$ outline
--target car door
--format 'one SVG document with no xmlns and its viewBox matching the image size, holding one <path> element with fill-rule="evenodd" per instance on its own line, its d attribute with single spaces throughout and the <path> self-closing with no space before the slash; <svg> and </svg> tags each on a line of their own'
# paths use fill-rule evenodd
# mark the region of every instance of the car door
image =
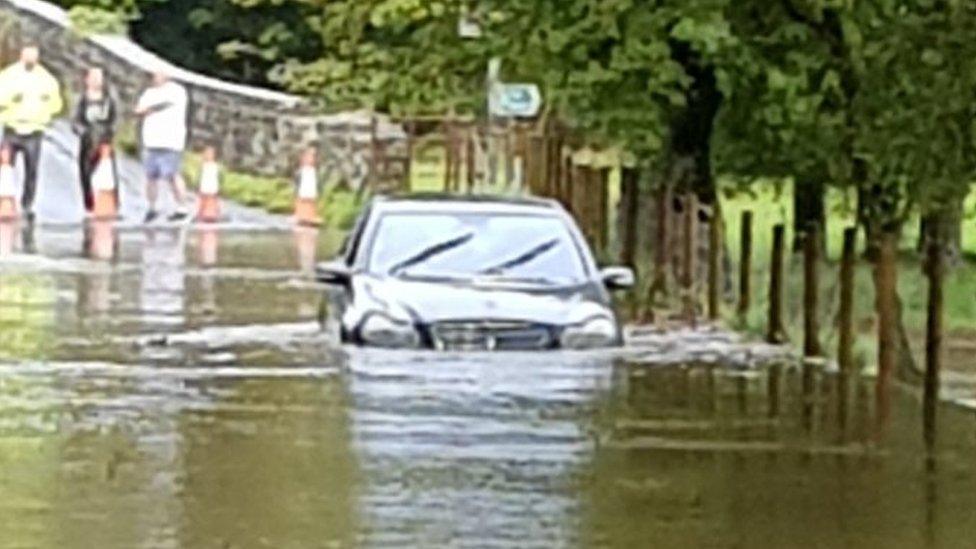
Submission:
<svg viewBox="0 0 976 549">
<path fill-rule="evenodd" d="M 338 327 L 341 337 L 343 333 L 341 319 L 352 298 L 350 287 L 332 286 L 327 286 L 322 304 L 320 308 L 320 321 L 327 330 L 330 326 Z M 357 217 L 339 252 L 337 259 L 346 265 L 350 270 L 354 269 L 356 257 L 362 247 L 365 231 L 372 208 L 368 205 Z"/>
</svg>

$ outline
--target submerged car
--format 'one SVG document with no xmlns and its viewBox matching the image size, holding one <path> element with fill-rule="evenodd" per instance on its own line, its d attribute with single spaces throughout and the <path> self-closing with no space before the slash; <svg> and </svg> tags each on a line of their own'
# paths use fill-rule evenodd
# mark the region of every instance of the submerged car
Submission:
<svg viewBox="0 0 976 549">
<path fill-rule="evenodd" d="M 615 346 L 622 342 L 621 330 L 608 291 L 630 288 L 634 282 L 633 270 L 623 267 L 598 268 L 587 243 L 571 216 L 556 201 L 537 199 L 504 199 L 431 195 L 396 198 L 374 198 L 362 212 L 337 259 L 317 266 L 317 280 L 328 285 L 328 312 L 337 321 L 342 342 L 373 347 L 448 350 L 517 350 L 584 349 Z"/>
</svg>

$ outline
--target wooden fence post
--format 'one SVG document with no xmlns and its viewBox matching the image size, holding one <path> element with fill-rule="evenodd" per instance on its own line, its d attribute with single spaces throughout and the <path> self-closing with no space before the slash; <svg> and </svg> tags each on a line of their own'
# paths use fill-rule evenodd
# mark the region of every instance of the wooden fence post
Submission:
<svg viewBox="0 0 976 549">
<path fill-rule="evenodd" d="M 897 234 L 890 231 L 882 231 L 879 240 L 878 255 L 875 268 L 875 284 L 877 292 L 876 301 L 878 320 L 878 372 L 876 380 L 876 432 L 879 437 L 883 435 L 887 425 L 890 412 L 890 400 L 891 378 L 896 365 L 898 348 L 897 329 Z"/>
<path fill-rule="evenodd" d="M 939 399 L 942 343 L 943 337 L 944 280 L 945 268 L 944 250 L 945 244 L 941 238 L 931 238 L 928 244 L 926 272 L 929 279 L 925 357 L 925 368 L 923 405 L 924 439 L 928 449 L 933 449 L 936 443 L 937 425 L 937 416 Z"/>
<path fill-rule="evenodd" d="M 632 267 L 636 267 L 637 229 L 637 218 L 639 214 L 639 172 L 634 168 L 623 168 L 621 174 L 621 217 L 622 241 L 620 259 L 622 264 Z"/>
<path fill-rule="evenodd" d="M 544 157 L 546 189 L 546 197 L 551 198 L 558 197 L 557 163 L 554 159 L 556 158 L 556 146 L 557 148 L 556 138 L 550 125 L 547 129 L 545 140 Z"/>
<path fill-rule="evenodd" d="M 841 261 L 839 286 L 840 300 L 838 317 L 838 363 L 840 371 L 838 389 L 838 421 L 842 435 L 846 436 L 846 432 L 848 421 L 848 405 L 851 379 L 853 374 L 853 352 L 854 332 L 853 319 L 854 279 L 856 260 L 856 249 L 857 227 L 846 228 L 843 235 L 843 249 Z"/>
<path fill-rule="evenodd" d="M 531 134 L 528 139 L 528 149 L 525 162 L 525 170 L 530 193 L 536 196 L 545 196 L 545 191 L 544 171 L 542 168 L 544 161 L 542 157 L 544 143 L 542 136 Z"/>
<path fill-rule="evenodd" d="M 474 191 L 476 170 L 475 153 L 476 150 L 475 143 L 477 127 L 475 123 L 472 123 L 466 136 L 465 164 L 467 192 L 470 194 Z"/>
<path fill-rule="evenodd" d="M 564 185 L 563 193 L 561 199 L 565 208 L 571 213 L 576 216 L 574 198 L 575 188 L 577 181 L 575 167 L 572 154 L 568 154 L 565 159 L 565 165 L 563 169 Z"/>
<path fill-rule="evenodd" d="M 803 241 L 804 247 L 804 283 L 803 292 L 804 342 L 803 349 L 805 357 L 814 357 L 822 354 L 819 338 L 819 271 L 818 266 L 820 258 L 819 226 L 814 222 L 807 226 Z"/>
<path fill-rule="evenodd" d="M 562 155 L 564 143 L 563 136 L 561 128 L 557 126 L 554 130 L 555 134 L 552 140 L 552 145 L 550 153 L 550 174 L 553 192 L 552 197 L 561 200 L 564 195 L 563 180 L 563 164 Z"/>
<path fill-rule="evenodd" d="M 739 276 L 739 292 L 738 313 L 742 318 L 747 314 L 750 306 L 751 298 L 752 249 L 753 241 L 753 212 L 748 210 L 742 213 L 740 231 L 740 253 Z"/>
<path fill-rule="evenodd" d="M 721 258 L 724 250 L 723 221 L 719 205 L 717 201 L 713 206 L 709 229 L 709 254 L 708 277 L 708 303 L 709 319 L 713 321 L 719 320 L 721 313 Z"/>
<path fill-rule="evenodd" d="M 511 188 L 515 182 L 515 160 L 518 136 L 518 128 L 507 122 L 504 132 L 503 151 L 504 180 L 506 189 Z M 486 140 L 491 138 L 491 127 L 487 127 Z M 490 180 L 488 184 L 494 184 Z"/>
<path fill-rule="evenodd" d="M 843 241 L 843 248 L 840 271 L 840 300 L 839 311 L 838 364 L 842 373 L 850 373 L 853 368 L 853 318 L 854 280 L 856 256 L 856 248 L 857 228 L 848 228 L 844 230 Z"/>
<path fill-rule="evenodd" d="M 592 245 L 592 236 L 589 226 L 589 209 L 588 204 L 592 202 L 592 197 L 588 198 L 590 178 L 589 173 L 589 167 L 582 165 L 575 165 L 573 168 L 573 188 L 571 204 L 572 204 L 571 211 L 578 222 L 588 242 Z"/>
<path fill-rule="evenodd" d="M 767 339 L 768 343 L 780 343 L 784 342 L 785 331 L 783 325 L 782 314 L 783 283 L 785 232 L 785 225 L 777 224 L 773 229 L 773 245 L 770 269 L 770 282 Z"/>
<path fill-rule="evenodd" d="M 412 181 L 413 159 L 415 143 L 415 120 L 409 119 L 406 124 L 407 139 L 406 144 L 406 158 L 404 166 L 404 179 L 401 185 L 403 191 L 408 192 L 412 191 Z"/>
<path fill-rule="evenodd" d="M 670 252 L 671 196 L 670 187 L 662 185 L 656 190 L 656 210 L 657 218 L 654 257 L 654 272 L 652 284 L 650 290 L 650 302 L 652 305 L 658 294 L 667 293 L 668 277 L 668 269 Z"/>
<path fill-rule="evenodd" d="M 780 415 L 781 387 L 783 372 L 783 366 L 779 364 L 775 364 L 768 370 L 767 391 L 768 407 L 767 416 L 774 419 Z"/>
<path fill-rule="evenodd" d="M 604 254 L 608 251 L 609 241 L 609 168 L 598 168 L 593 170 L 593 175 L 595 179 L 596 190 L 598 193 L 597 209 L 595 221 L 596 238 L 599 244 L 600 253 Z"/>
<path fill-rule="evenodd" d="M 376 115 L 372 114 L 370 120 L 370 150 L 369 171 L 366 183 L 368 190 L 374 194 L 377 190 L 380 177 L 379 171 L 381 162 L 380 155 L 381 157 L 380 145 L 378 137 L 378 121 Z"/>
<path fill-rule="evenodd" d="M 442 125 L 442 130 L 444 138 L 444 151 L 445 165 L 443 191 L 448 193 L 451 192 L 453 163 L 453 130 L 451 120 L 445 120 Z"/>
<path fill-rule="evenodd" d="M 696 323 L 696 311 L 697 307 L 696 284 L 695 280 L 697 272 L 696 258 L 698 250 L 697 241 L 697 232 L 698 204 L 697 196 L 693 193 L 688 193 L 685 198 L 682 262 L 682 284 L 685 295 L 685 309 L 687 320 L 693 327 Z"/>
<path fill-rule="evenodd" d="M 802 395 L 801 412 L 801 421 L 805 431 L 810 432 L 813 430 L 816 395 L 815 393 L 816 385 L 816 376 L 817 366 L 816 361 L 806 358 L 802 361 L 801 370 L 801 391 Z"/>
<path fill-rule="evenodd" d="M 535 152 L 537 155 L 536 164 L 538 172 L 538 195 L 547 198 L 552 197 L 552 189 L 550 184 L 549 171 L 549 161 L 550 139 L 544 128 L 542 135 L 538 136 L 537 148 Z"/>
<path fill-rule="evenodd" d="M 461 126 L 456 124 L 453 128 L 451 140 L 452 146 L 452 156 L 454 160 L 454 167 L 452 173 L 452 187 L 455 192 L 461 192 L 463 153 L 464 144 L 463 141 Z"/>
</svg>

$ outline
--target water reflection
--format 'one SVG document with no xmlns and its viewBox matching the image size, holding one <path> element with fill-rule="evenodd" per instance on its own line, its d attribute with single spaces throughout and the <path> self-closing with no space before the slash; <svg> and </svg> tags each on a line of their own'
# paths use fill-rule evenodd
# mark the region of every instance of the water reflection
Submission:
<svg viewBox="0 0 976 549">
<path fill-rule="evenodd" d="M 19 223 L 11 221 L 0 221 L 0 257 L 5 257 L 13 254 L 19 244 Z"/>
<path fill-rule="evenodd" d="M 117 231 L 113 222 L 99 220 L 95 220 L 84 227 L 84 254 L 91 259 L 107 261 L 115 259 L 118 253 L 118 246 Z"/>
<path fill-rule="evenodd" d="M 350 546 L 357 528 L 353 498 L 355 464 L 350 453 L 340 385 L 333 380 L 253 377 L 240 373 L 182 375 L 177 372 L 126 372 L 119 368 L 76 368 L 72 371 L 47 371 L 41 376 L 9 369 L 0 371 L 0 404 L 5 410 L 0 428 L 0 533 L 8 547 L 248 547 L 261 538 L 274 547 Z"/>
<path fill-rule="evenodd" d="M 147 326 L 182 322 L 185 303 L 185 272 L 186 228 L 154 228 L 145 231 L 145 237 L 141 247 L 142 254 L 141 285 L 139 300 L 139 309 Z"/>
<path fill-rule="evenodd" d="M 976 468 L 973 464 L 972 417 L 954 408 L 945 408 L 944 440 L 927 466 L 919 432 L 918 401 L 910 392 L 893 392 L 889 436 L 884 447 L 875 446 L 876 434 L 869 429 L 857 430 L 857 424 L 875 425 L 874 411 L 863 402 L 871 400 L 873 381 L 853 379 L 857 403 L 840 422 L 840 380 L 821 371 L 778 367 L 749 380 L 742 408 L 742 373 L 723 371 L 715 380 L 714 403 L 706 407 L 696 398 L 682 398 L 689 380 L 708 379 L 707 369 L 690 367 L 681 372 L 658 369 L 630 369 L 626 385 L 615 384 L 611 402 L 626 402 L 626 406 L 615 405 L 604 443 L 596 454 L 593 473 L 599 481 L 591 484 L 587 542 L 617 547 L 637 546 L 652 538 L 656 547 L 718 546 L 809 547 L 968 547 L 976 531 L 972 521 L 976 500 Z"/>
<path fill-rule="evenodd" d="M 306 273 L 310 273 L 314 272 L 316 261 L 319 230 L 301 227 L 295 227 L 293 234 L 297 262 L 301 271 Z"/>
<path fill-rule="evenodd" d="M 358 507 L 364 522 L 363 542 L 367 546 L 456 546 L 471 543 L 488 546 L 563 547 L 579 544 L 580 488 L 597 444 L 592 414 L 610 385 L 611 361 L 597 356 L 479 356 L 395 355 L 357 351 L 351 356 L 349 369 L 350 417 L 355 450 L 363 480 Z"/>
<path fill-rule="evenodd" d="M 199 265 L 209 267 L 217 265 L 218 261 L 219 239 L 220 233 L 217 228 L 208 225 L 200 227 L 197 231 L 196 235 L 197 241 L 197 261 Z"/>
<path fill-rule="evenodd" d="M 0 547 L 346 547 L 350 546 L 631 547 L 968 547 L 976 536 L 976 441 L 973 418 L 952 407 L 940 411 L 940 442 L 927 451 L 920 435 L 920 405 L 913 393 L 893 388 L 888 436 L 878 442 L 872 380 L 840 378 L 820 367 L 785 364 L 761 370 L 708 364 L 635 365 L 597 354 L 477 355 L 372 352 L 339 348 L 314 322 L 320 293 L 303 270 L 320 242 L 299 250 L 297 233 L 269 234 L 163 227 L 147 230 L 78 234 L 38 233 L 42 257 L 16 259 L 25 271 L 3 271 L 0 300 Z M 657 351 L 641 349 L 642 361 Z"/>
</svg>

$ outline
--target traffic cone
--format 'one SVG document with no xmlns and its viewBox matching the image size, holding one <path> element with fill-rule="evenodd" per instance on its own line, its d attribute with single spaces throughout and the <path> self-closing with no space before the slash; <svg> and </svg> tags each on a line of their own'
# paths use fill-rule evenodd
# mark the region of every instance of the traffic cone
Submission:
<svg viewBox="0 0 976 549">
<path fill-rule="evenodd" d="M 110 220 L 118 218 L 118 206 L 116 200 L 116 174 L 110 145 L 104 144 L 99 147 L 99 161 L 92 176 L 92 186 L 95 194 L 93 216 L 96 220 Z"/>
<path fill-rule="evenodd" d="M 318 182 L 316 166 L 316 156 L 315 149 L 309 147 L 302 156 L 298 175 L 294 213 L 297 224 L 316 227 L 322 225 L 322 220 L 317 213 L 318 189 Z"/>
<path fill-rule="evenodd" d="M 201 170 L 199 189 L 199 204 L 197 216 L 197 221 L 208 222 L 218 222 L 220 215 L 219 193 L 220 177 L 219 166 L 215 159 L 215 151 L 213 147 L 208 147 L 204 152 L 204 158 Z"/>
<path fill-rule="evenodd" d="M 15 220 L 19 218 L 19 214 L 16 201 L 17 189 L 16 189 L 14 168 L 11 163 L 11 157 L 10 150 L 5 147 L 0 150 L 0 220 Z"/>
</svg>

